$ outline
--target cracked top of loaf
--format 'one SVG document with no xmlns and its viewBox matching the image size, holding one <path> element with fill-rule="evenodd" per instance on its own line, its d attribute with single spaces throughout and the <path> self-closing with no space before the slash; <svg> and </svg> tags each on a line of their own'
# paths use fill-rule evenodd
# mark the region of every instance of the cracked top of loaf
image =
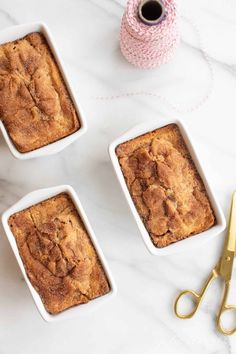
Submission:
<svg viewBox="0 0 236 354">
<path fill-rule="evenodd" d="M 73 133 L 79 129 L 80 125 L 78 117 L 67 89 L 59 70 L 44 36 L 40 33 L 34 32 L 21 39 L 1 45 L 0 46 L 0 117 L 11 139 L 17 150 L 23 153 L 34 150 L 54 142 Z"/>
<path fill-rule="evenodd" d="M 203 183 L 192 160 L 178 127 L 176 124 L 171 124 L 164 127 L 138 137 L 121 144 L 117 147 L 116 151 L 122 171 L 132 198 L 148 232 L 154 245 L 159 248 L 164 247 L 172 243 L 196 234 L 203 232 L 213 226 L 215 222 L 215 217 Z"/>
<path fill-rule="evenodd" d="M 65 193 L 61 193 L 56 196 L 17 213 L 11 216 L 8 222 L 17 243 L 18 249 L 26 270 L 26 272 L 32 284 L 38 292 L 48 312 L 52 314 L 56 314 L 70 307 L 84 303 L 107 293 L 111 290 L 104 271 L 89 236 L 77 211 L 69 195 Z"/>
</svg>

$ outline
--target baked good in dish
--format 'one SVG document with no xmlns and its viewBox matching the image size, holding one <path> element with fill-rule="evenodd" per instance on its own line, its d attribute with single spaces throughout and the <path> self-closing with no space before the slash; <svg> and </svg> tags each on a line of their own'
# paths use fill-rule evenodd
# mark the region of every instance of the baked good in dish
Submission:
<svg viewBox="0 0 236 354">
<path fill-rule="evenodd" d="M 70 197 L 67 193 L 61 193 L 56 196 L 44 201 L 29 208 L 14 214 L 8 220 L 12 232 L 16 240 L 19 252 L 26 270 L 27 275 L 32 284 L 39 294 L 44 304 L 47 311 L 52 314 L 56 314 L 64 310 L 73 306 L 82 304 L 100 296 L 104 295 L 110 291 L 110 286 L 105 273 L 86 229 Z"/>
<path fill-rule="evenodd" d="M 13 143 L 19 152 L 24 153 L 29 152 L 59 140 L 77 131 L 80 127 L 79 119 L 61 74 L 44 36 L 40 33 L 34 32 L 21 39 L 15 41 L 0 45 L 0 117 Z"/>
<path fill-rule="evenodd" d="M 176 124 L 170 124 L 164 127 L 148 133 L 123 143 L 117 147 L 116 152 L 122 171 L 132 198 L 139 214 L 150 236 L 153 243 L 156 247 L 165 247 L 172 243 L 197 234 L 202 232 L 213 226 L 215 222 L 215 217 L 206 190 L 199 174 L 194 164 L 178 127 Z"/>
</svg>

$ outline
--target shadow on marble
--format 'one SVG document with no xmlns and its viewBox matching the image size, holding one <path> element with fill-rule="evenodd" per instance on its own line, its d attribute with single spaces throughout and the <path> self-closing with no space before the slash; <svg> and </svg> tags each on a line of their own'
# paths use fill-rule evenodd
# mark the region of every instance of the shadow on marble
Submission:
<svg viewBox="0 0 236 354">
<path fill-rule="evenodd" d="M 138 231 L 136 227 L 136 224 L 129 208 L 126 202 L 125 197 L 122 191 L 110 161 L 98 161 L 94 163 L 90 172 L 92 176 L 97 176 L 93 180 L 93 190 L 96 191 L 96 198 L 103 202 L 101 206 L 104 211 L 103 217 L 108 218 L 106 219 L 110 221 L 111 215 L 115 215 L 116 219 L 115 220 L 117 229 L 125 230 L 125 234 L 128 233 L 131 238 L 137 239 L 137 235 Z"/>
<path fill-rule="evenodd" d="M 21 277 L 21 273 L 17 264 L 17 262 L 11 249 L 11 247 L 5 234 L 5 232 L 1 224 L 0 227 L 0 240 L 1 248 L 0 252 L 1 256 L 1 260 L 3 263 L 4 272 L 5 274 L 9 272 L 9 274 L 13 274 L 15 279 Z M 23 281 L 23 277 L 22 275 L 22 279 Z"/>
<path fill-rule="evenodd" d="M 12 157 L 13 157 L 9 148 L 1 132 L 0 133 L 0 156 L 5 158 Z"/>
<path fill-rule="evenodd" d="M 110 161 L 98 161 L 97 163 L 93 163 L 92 170 L 92 175 L 96 175 L 96 177 L 93 181 L 95 189 L 95 186 L 97 191 L 98 189 L 103 196 L 103 204 L 111 206 L 116 212 L 123 211 L 123 209 L 128 209 L 124 211 L 126 214 L 129 209 L 126 203 L 120 186 Z"/>
<path fill-rule="evenodd" d="M 0 137 L 0 147 L 6 145 L 6 142 L 1 132 Z"/>
<path fill-rule="evenodd" d="M 31 298 L 19 267 L 12 251 L 9 243 L 2 226 L 0 224 L 0 257 L 1 261 L 0 276 L 0 301 L 2 304 L 2 314 L 12 314 L 17 313 L 23 309 L 27 309 L 30 303 Z"/>
</svg>

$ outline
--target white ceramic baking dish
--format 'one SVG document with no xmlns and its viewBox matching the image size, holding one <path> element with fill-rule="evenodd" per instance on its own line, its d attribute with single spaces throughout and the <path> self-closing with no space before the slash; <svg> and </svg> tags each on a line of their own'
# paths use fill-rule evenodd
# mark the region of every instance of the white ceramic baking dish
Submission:
<svg viewBox="0 0 236 354">
<path fill-rule="evenodd" d="M 79 130 L 72 134 L 53 143 L 47 145 L 43 147 L 30 152 L 24 153 L 19 152 L 14 145 L 11 140 L 4 125 L 0 119 L 0 128 L 8 146 L 11 152 L 16 158 L 24 160 L 42 156 L 45 156 L 57 153 L 59 152 L 75 141 L 76 139 L 86 132 L 87 128 L 83 113 L 81 108 L 77 100 L 71 84 L 68 78 L 63 61 L 62 60 L 56 47 L 54 40 L 50 31 L 46 25 L 42 23 L 34 23 L 32 24 L 26 24 L 10 27 L 0 31 L 0 45 L 5 43 L 19 39 L 32 32 L 39 32 L 44 35 L 53 54 L 59 68 L 77 112 L 80 122 L 80 126 Z"/>
<path fill-rule="evenodd" d="M 196 152 L 193 146 L 189 133 L 183 123 L 178 120 L 159 120 L 154 122 L 141 124 L 130 130 L 110 144 L 109 149 L 110 157 L 120 184 L 137 224 L 143 239 L 149 251 L 154 255 L 166 255 L 176 253 L 180 251 L 186 251 L 199 245 L 207 241 L 224 230 L 226 225 L 225 218 L 221 208 L 210 186 L 203 170 Z M 177 124 L 197 169 L 203 181 L 216 217 L 216 224 L 208 230 L 199 234 L 177 242 L 163 248 L 159 248 L 155 247 L 140 217 L 132 199 L 125 181 L 116 153 L 116 147 L 120 144 L 141 135 L 172 123 Z"/>
<path fill-rule="evenodd" d="M 56 321 L 73 317 L 80 314 L 88 312 L 116 294 L 116 286 L 102 251 L 99 245 L 78 197 L 73 188 L 67 185 L 62 185 L 50 188 L 37 190 L 28 194 L 2 214 L 2 220 L 3 226 L 22 273 L 37 307 L 41 315 L 45 321 L 50 322 Z M 8 220 L 11 215 L 56 195 L 63 192 L 68 193 L 72 199 L 86 228 L 97 253 L 107 277 L 111 288 L 109 293 L 93 300 L 87 303 L 72 307 L 56 315 L 52 315 L 47 312 L 39 295 L 32 285 L 27 275 L 21 258 L 18 249 L 15 239 L 8 224 Z"/>
</svg>

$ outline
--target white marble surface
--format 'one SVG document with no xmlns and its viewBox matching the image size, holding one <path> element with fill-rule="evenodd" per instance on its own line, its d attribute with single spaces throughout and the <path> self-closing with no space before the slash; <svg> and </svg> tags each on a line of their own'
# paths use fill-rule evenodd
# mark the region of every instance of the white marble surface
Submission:
<svg viewBox="0 0 236 354">
<path fill-rule="evenodd" d="M 201 54 L 195 32 L 181 19 L 181 34 L 183 40 L 175 58 L 166 66 L 154 71 L 141 71 L 129 65 L 121 56 L 118 45 L 118 35 L 121 17 L 124 10 L 125 0 L 60 0 L 56 1 L 0 0 L 0 29 L 16 24 L 41 20 L 48 24 L 54 35 L 85 112 L 89 127 L 88 133 L 77 142 L 58 155 L 24 162 L 15 160 L 11 155 L 2 137 L 0 137 L 0 213 L 28 192 L 40 188 L 64 183 L 71 184 L 78 193 L 109 263 L 118 287 L 118 296 L 92 314 L 56 324 L 46 324 L 38 314 L 1 226 L 0 229 L 0 354 L 37 354 L 66 353 L 107 354 L 208 353 L 212 354 L 236 353 L 236 336 L 225 337 L 216 332 L 214 318 L 220 299 L 220 283 L 216 282 L 210 289 L 204 303 L 196 317 L 188 321 L 179 321 L 173 314 L 173 300 L 179 289 L 188 288 L 198 289 L 220 255 L 223 237 L 219 236 L 204 246 L 191 252 L 163 258 L 151 256 L 146 249 L 120 189 L 108 157 L 107 148 L 109 142 L 135 124 L 163 117 L 184 119 L 191 132 L 207 175 L 226 214 L 232 189 L 236 189 L 236 78 L 236 56 L 235 45 L 236 23 L 236 1 L 202 0 L 179 0 L 181 13 L 197 23 L 207 51 L 212 58 L 215 78 L 213 94 L 204 107 L 192 113 L 178 114 L 156 98 L 141 96 L 103 101 L 93 99 L 98 95 L 110 95 L 134 91 L 150 91 L 160 93 L 184 109 L 198 102 L 206 92 L 209 81 L 209 73 Z M 236 287 L 234 283 L 230 301 L 236 305 Z"/>
</svg>

